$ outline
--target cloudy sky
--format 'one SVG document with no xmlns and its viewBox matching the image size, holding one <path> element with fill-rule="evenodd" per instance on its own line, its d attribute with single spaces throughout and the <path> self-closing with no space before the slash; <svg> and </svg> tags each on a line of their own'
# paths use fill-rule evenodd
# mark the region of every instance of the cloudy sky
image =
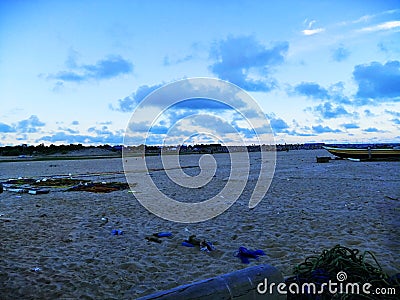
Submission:
<svg viewBox="0 0 400 300">
<path fill-rule="evenodd" d="M 269 121 L 277 143 L 325 142 L 329 143 L 400 142 L 400 1 L 380 1 L 316 1 L 68 1 L 0 1 L 0 145 L 81 143 L 86 144 L 122 144 L 125 131 L 134 110 L 149 93 L 166 84 L 185 78 L 210 77 L 228 81 L 248 92 L 258 104 Z M 198 100 L 171 108 L 153 128 L 154 143 L 161 142 L 169 128 L 190 136 L 194 131 L 204 132 L 208 126 L 219 132 L 221 140 L 228 131 L 220 120 L 242 130 L 246 129 L 228 108 L 217 102 Z M 188 115 L 197 115 L 189 124 L 186 119 Z"/>
</svg>

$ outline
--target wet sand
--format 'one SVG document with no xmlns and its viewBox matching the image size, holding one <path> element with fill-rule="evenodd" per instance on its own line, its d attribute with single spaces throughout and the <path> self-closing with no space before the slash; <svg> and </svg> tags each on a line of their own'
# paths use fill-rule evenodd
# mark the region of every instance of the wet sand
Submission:
<svg viewBox="0 0 400 300">
<path fill-rule="evenodd" d="M 130 299 L 184 284 L 248 267 L 234 256 L 240 246 L 263 250 L 266 254 L 249 265 L 268 263 L 276 267 L 286 276 L 291 275 L 293 268 L 308 256 L 318 254 L 324 249 L 340 244 L 348 247 L 372 251 L 385 271 L 392 275 L 400 271 L 399 253 L 400 197 L 400 162 L 355 162 L 344 160 L 333 160 L 328 163 L 316 163 L 316 156 L 330 155 L 324 150 L 306 151 L 278 152 L 275 175 L 267 194 L 255 209 L 249 210 L 248 203 L 252 186 L 250 182 L 239 199 L 224 213 L 209 221 L 193 224 L 181 224 L 164 220 L 150 213 L 126 190 L 103 194 L 83 192 L 66 192 L 62 189 L 51 189 L 50 194 L 40 195 L 18 194 L 6 191 L 0 195 L 0 299 Z M 41 178 L 62 175 L 99 181 L 125 181 L 121 158 L 95 160 L 68 160 L 0 163 L 0 181 L 21 177 Z M 229 168 L 218 169 L 208 188 L 195 189 L 190 193 L 167 182 L 163 170 L 155 170 L 149 173 L 162 191 L 181 201 L 201 201 L 214 194 L 226 184 L 226 175 Z M 180 245 L 192 233 L 213 243 L 218 250 L 207 253 Z M 145 240 L 146 236 L 161 231 L 169 231 L 174 235 L 170 238 L 161 238 L 162 244 Z M 199 156 L 192 155 L 181 158 L 189 166 L 198 163 Z M 216 160 L 224 165 L 227 159 L 227 154 L 215 154 Z M 123 229 L 124 235 L 111 235 L 113 229 Z M 196 168 L 187 168 L 188 175 L 196 175 Z M 105 225 L 102 217 L 109 218 Z"/>
</svg>

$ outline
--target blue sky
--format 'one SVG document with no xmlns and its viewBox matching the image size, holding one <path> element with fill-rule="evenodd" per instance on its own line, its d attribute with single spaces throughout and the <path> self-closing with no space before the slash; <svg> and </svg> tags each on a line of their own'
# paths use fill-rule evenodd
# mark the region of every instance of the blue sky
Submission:
<svg viewBox="0 0 400 300">
<path fill-rule="evenodd" d="M 81 143 L 86 144 L 121 144 L 133 110 L 149 93 L 166 84 L 183 78 L 210 77 L 228 81 L 247 91 L 257 102 L 269 120 L 277 143 L 332 142 L 352 143 L 373 142 L 400 142 L 400 1 L 149 1 L 17 1 L 0 1 L 0 145 Z M 166 125 L 171 126 L 189 114 L 200 113 L 205 117 L 197 116 L 198 123 L 224 129 L 214 117 L 222 116 L 231 124 L 239 121 L 219 104 L 199 100 L 170 110 L 153 131 L 153 135 L 159 134 L 157 141 L 163 140 Z M 192 121 L 191 131 L 196 132 L 196 125 Z M 186 123 L 181 120 L 180 130 Z"/>
</svg>

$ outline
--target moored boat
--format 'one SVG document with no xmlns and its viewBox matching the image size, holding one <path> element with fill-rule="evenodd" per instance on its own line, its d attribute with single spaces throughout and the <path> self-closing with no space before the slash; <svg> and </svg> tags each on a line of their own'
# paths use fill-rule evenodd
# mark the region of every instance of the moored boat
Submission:
<svg viewBox="0 0 400 300">
<path fill-rule="evenodd" d="M 350 159 L 371 160 L 400 160 L 400 149 L 396 148 L 370 148 L 372 147 L 364 148 L 348 148 L 332 147 L 324 146 L 322 147 L 337 157 Z"/>
</svg>

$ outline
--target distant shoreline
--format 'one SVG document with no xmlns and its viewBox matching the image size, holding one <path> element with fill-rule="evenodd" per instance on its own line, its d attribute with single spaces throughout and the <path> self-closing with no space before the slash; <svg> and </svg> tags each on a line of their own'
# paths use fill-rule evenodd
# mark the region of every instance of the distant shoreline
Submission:
<svg viewBox="0 0 400 300">
<path fill-rule="evenodd" d="M 260 151 L 260 146 L 256 145 L 242 146 L 230 146 L 229 152 L 227 147 L 220 144 L 211 144 L 172 146 L 125 146 L 121 145 L 113 146 L 108 145 L 96 146 L 84 146 L 80 144 L 61 145 L 57 146 L 53 145 L 45 146 L 43 144 L 36 146 L 23 144 L 18 146 L 10 146 L 0 147 L 0 163 L 5 162 L 47 161 L 58 160 L 84 160 L 93 159 L 122 158 L 122 152 L 123 148 L 126 156 L 142 156 L 144 151 L 146 156 L 160 155 L 163 150 L 163 154 L 178 154 L 182 155 L 199 154 L 209 154 L 224 153 L 240 151 L 256 152 Z M 385 143 L 363 144 L 336 144 L 314 143 L 307 143 L 303 144 L 278 144 L 274 146 L 269 145 L 263 146 L 267 150 L 285 151 L 300 150 L 315 150 L 322 149 L 322 146 L 327 146 L 363 148 L 369 147 L 374 148 L 392 148 L 400 145 L 400 143 Z"/>
<path fill-rule="evenodd" d="M 97 159 L 122 158 L 122 156 L 120 155 L 96 156 L 91 155 L 83 156 L 65 156 L 59 155 L 61 156 L 44 156 L 22 157 L 10 157 L 4 156 L 0 157 L 0 163 L 9 162 L 19 162 L 40 161 L 48 161 L 67 160 L 80 160 Z"/>
</svg>

